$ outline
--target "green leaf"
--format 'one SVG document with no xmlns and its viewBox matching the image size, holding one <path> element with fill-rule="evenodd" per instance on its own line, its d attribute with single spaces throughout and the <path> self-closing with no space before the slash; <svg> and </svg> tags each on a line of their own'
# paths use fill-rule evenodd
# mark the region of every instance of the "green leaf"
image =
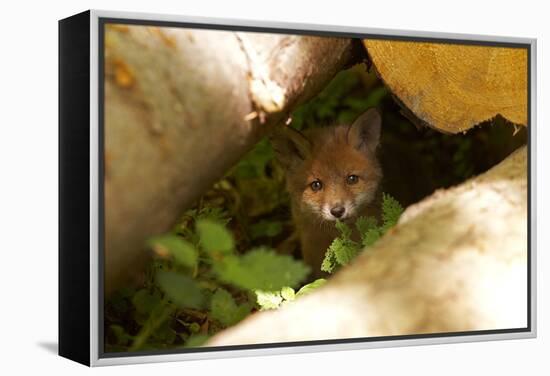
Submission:
<svg viewBox="0 0 550 376">
<path fill-rule="evenodd" d="M 250 311 L 251 307 L 248 305 L 237 305 L 231 294 L 224 289 L 218 288 L 212 297 L 210 308 L 212 318 L 213 318 L 221 323 L 225 326 L 230 326 L 242 320 Z"/>
<path fill-rule="evenodd" d="M 195 334 L 191 336 L 190 336 L 185 343 L 184 347 L 187 348 L 195 347 L 199 347 L 203 345 L 210 337 L 210 336 L 202 334 Z"/>
<path fill-rule="evenodd" d="M 349 241 L 342 241 L 339 247 L 336 248 L 334 252 L 334 256 L 340 265 L 346 265 L 357 256 L 357 253 L 359 253 L 359 247 L 357 243 Z M 337 238 L 336 240 L 341 240 Z"/>
<path fill-rule="evenodd" d="M 221 223 L 207 219 L 202 219 L 197 221 L 196 228 L 200 238 L 200 243 L 205 250 L 210 253 L 215 252 L 230 253 L 234 248 L 234 242 L 232 234 Z"/>
<path fill-rule="evenodd" d="M 364 217 L 362 216 L 357 219 L 355 224 L 356 228 L 361 236 L 362 236 L 369 230 L 373 228 L 376 228 L 378 224 L 376 218 L 372 217 Z"/>
<path fill-rule="evenodd" d="M 199 332 L 201 328 L 200 329 L 200 324 L 199 324 L 196 322 L 191 322 L 193 323 L 189 324 L 188 329 L 189 329 L 191 333 L 197 333 Z"/>
<path fill-rule="evenodd" d="M 165 321 L 152 331 L 152 337 L 158 341 L 164 344 L 172 344 L 175 340 L 177 336 L 176 332 L 172 328 L 169 321 Z"/>
<path fill-rule="evenodd" d="M 359 248 L 358 244 L 346 238 L 343 239 L 338 237 L 333 240 L 329 248 L 332 249 L 335 259 L 339 265 L 346 265 L 355 257 L 358 252 Z"/>
<path fill-rule="evenodd" d="M 257 170 L 256 165 L 253 164 L 247 161 L 242 161 L 237 165 L 235 169 L 234 174 L 237 178 L 244 179 L 250 179 L 257 178 L 259 175 Z"/>
<path fill-rule="evenodd" d="M 197 220 L 207 219 L 219 223 L 223 225 L 227 225 L 230 220 L 228 212 L 224 208 L 218 207 L 213 207 L 207 206 L 203 208 L 198 212 L 192 216 Z"/>
<path fill-rule="evenodd" d="M 237 308 L 237 306 L 231 294 L 224 289 L 218 288 L 212 297 L 210 305 L 211 316 L 218 321 L 225 325 L 230 325 L 231 317 Z"/>
<path fill-rule="evenodd" d="M 156 276 L 157 282 L 172 302 L 181 308 L 192 308 L 199 309 L 204 308 L 205 298 L 198 284 L 191 278 L 187 276 L 173 272 L 163 271 L 159 271 Z"/>
<path fill-rule="evenodd" d="M 335 258 L 334 251 L 330 246 L 329 249 L 326 251 L 325 256 L 321 265 L 321 270 L 328 273 L 332 273 L 336 266 L 337 266 L 337 262 Z"/>
<path fill-rule="evenodd" d="M 320 287 L 326 283 L 326 279 L 316 279 L 315 281 L 305 285 L 296 293 L 296 298 L 306 295 L 310 293 L 316 289 Z"/>
<path fill-rule="evenodd" d="M 257 299 L 257 302 L 261 310 L 278 309 L 282 302 L 283 302 L 283 298 L 279 292 L 257 290 L 255 291 Z"/>
<path fill-rule="evenodd" d="M 335 226 L 340 232 L 342 237 L 346 239 L 348 239 L 351 237 L 352 231 L 350 227 L 345 223 L 338 220 L 337 220 L 335 224 Z"/>
<path fill-rule="evenodd" d="M 286 286 L 281 289 L 281 296 L 287 301 L 291 301 L 295 299 L 296 293 L 295 295 L 295 291 L 293 288 Z"/>
<path fill-rule="evenodd" d="M 197 251 L 193 245 L 180 237 L 176 235 L 163 235 L 154 237 L 149 240 L 149 243 L 156 252 L 160 254 L 168 253 L 172 255 L 177 263 L 186 267 L 193 268 L 196 266 L 198 255 Z"/>
<path fill-rule="evenodd" d="M 250 226 L 249 230 L 250 236 L 253 240 L 258 238 L 265 237 L 274 237 L 278 235 L 282 232 L 283 228 L 282 222 L 278 221 L 263 220 Z"/>
<path fill-rule="evenodd" d="M 126 345 L 131 341 L 132 341 L 134 337 L 128 334 L 122 326 L 118 325 L 110 325 L 110 329 L 114 335 L 118 344 L 122 345 Z"/>
<path fill-rule="evenodd" d="M 261 140 L 255 146 L 239 163 L 236 167 L 234 173 L 237 178 L 246 179 L 258 178 L 265 176 L 266 166 L 273 159 L 274 153 L 271 144 L 266 137 Z"/>
<path fill-rule="evenodd" d="M 132 302 L 137 312 L 144 315 L 150 313 L 156 306 L 160 304 L 161 300 L 160 296 L 157 294 L 152 294 L 146 289 L 142 289 L 138 291 L 133 297 Z"/>
<path fill-rule="evenodd" d="M 274 251 L 266 248 L 258 248 L 253 250 L 242 256 L 227 256 L 214 264 L 214 271 L 222 281 L 229 283 L 241 288 L 252 291 L 256 290 L 273 291 L 279 290 L 285 286 L 295 287 L 309 274 L 310 268 L 301 261 L 294 260 L 291 256 L 278 254 Z"/>
<path fill-rule="evenodd" d="M 403 207 L 399 203 L 398 201 L 388 194 L 383 194 L 382 208 L 383 232 L 387 231 L 390 228 L 394 226 L 397 222 L 403 211 Z"/>
<path fill-rule="evenodd" d="M 382 234 L 379 228 L 370 228 L 362 237 L 362 244 L 364 247 L 368 247 L 373 245 L 381 236 Z"/>
<path fill-rule="evenodd" d="M 190 243 L 186 241 L 182 240 L 178 247 L 174 249 L 172 253 L 176 262 L 182 266 L 186 266 L 190 268 L 194 268 L 197 264 L 198 258 L 198 252 L 194 246 Z"/>
</svg>

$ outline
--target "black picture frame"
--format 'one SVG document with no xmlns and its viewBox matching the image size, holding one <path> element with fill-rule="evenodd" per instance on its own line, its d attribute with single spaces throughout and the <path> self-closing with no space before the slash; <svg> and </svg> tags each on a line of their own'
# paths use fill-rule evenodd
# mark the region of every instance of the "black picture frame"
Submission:
<svg viewBox="0 0 550 376">
<path fill-rule="evenodd" d="M 451 35 L 383 30 L 363 30 L 313 25 L 271 24 L 262 22 L 197 19 L 174 16 L 98 11 L 86 11 L 59 21 L 59 355 L 86 365 L 100 365 L 187 359 L 204 359 L 225 356 L 235 356 L 269 353 L 302 352 L 325 350 L 404 345 L 412 342 L 418 344 L 514 338 L 531 338 L 536 336 L 535 299 L 536 262 L 534 242 L 534 164 L 535 100 L 534 93 L 536 40 L 462 35 Z M 332 36 L 453 43 L 524 48 L 528 49 L 528 175 L 529 183 L 528 206 L 530 210 L 528 217 L 528 287 L 526 307 L 528 324 L 525 328 L 494 330 L 331 340 L 205 348 L 196 348 L 150 352 L 126 353 L 105 353 L 103 346 L 103 180 L 96 178 L 103 176 L 103 29 L 107 23 L 177 27 L 201 29 L 230 30 Z"/>
</svg>

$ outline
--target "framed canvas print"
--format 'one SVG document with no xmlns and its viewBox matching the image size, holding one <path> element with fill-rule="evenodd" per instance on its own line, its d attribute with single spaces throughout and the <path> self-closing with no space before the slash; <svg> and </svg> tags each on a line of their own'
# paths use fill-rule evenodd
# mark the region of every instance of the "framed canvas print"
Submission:
<svg viewBox="0 0 550 376">
<path fill-rule="evenodd" d="M 90 10 L 59 21 L 59 165 L 60 169 L 59 298 L 59 354 L 87 365 L 101 365 L 473 341 L 535 337 L 535 138 L 535 39 L 213 19 Z"/>
</svg>

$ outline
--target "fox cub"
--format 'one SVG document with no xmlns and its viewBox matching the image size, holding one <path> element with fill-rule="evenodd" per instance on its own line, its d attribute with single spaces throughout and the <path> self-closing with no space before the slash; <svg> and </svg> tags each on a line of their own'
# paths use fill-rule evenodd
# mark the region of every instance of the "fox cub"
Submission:
<svg viewBox="0 0 550 376">
<path fill-rule="evenodd" d="M 358 216 L 378 216 L 380 208 L 380 184 L 382 177 L 382 171 L 376 156 L 376 150 L 380 140 L 381 117 L 375 109 L 370 109 L 359 117 L 350 125 L 340 125 L 306 130 L 302 133 L 291 128 L 287 127 L 275 133 L 271 140 L 278 160 L 286 170 L 286 186 L 291 198 L 292 215 L 298 231 L 303 259 L 312 267 L 314 276 L 318 277 L 323 275 L 320 269 L 326 251 L 332 242 L 339 234 L 335 227 L 335 221 L 339 220 L 353 225 Z M 358 234 L 353 235 L 358 239 Z"/>
</svg>

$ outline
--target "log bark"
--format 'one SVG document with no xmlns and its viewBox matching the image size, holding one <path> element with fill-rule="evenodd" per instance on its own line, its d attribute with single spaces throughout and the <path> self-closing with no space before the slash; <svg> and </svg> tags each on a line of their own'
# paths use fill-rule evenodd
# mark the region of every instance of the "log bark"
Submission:
<svg viewBox="0 0 550 376">
<path fill-rule="evenodd" d="M 527 79 L 527 50 L 523 48 L 511 48 L 450 44 L 379 40 L 363 40 L 369 56 L 379 75 L 403 107 L 406 115 L 414 115 L 411 120 L 419 119 L 421 124 L 426 125 L 446 133 L 459 133 L 499 115 L 518 125 L 527 125 Z"/>
<path fill-rule="evenodd" d="M 129 274 L 135 275 L 137 267 L 146 255 L 143 245 L 147 237 L 167 230 L 187 206 L 191 204 L 273 126 L 299 103 L 315 95 L 339 70 L 359 58 L 362 48 L 360 44 L 349 39 L 170 28 L 112 25 L 105 29 L 105 105 L 104 109 L 105 187 L 105 285 L 107 293 L 126 281 Z"/>
<path fill-rule="evenodd" d="M 238 325 L 222 332 L 209 341 L 206 345 L 215 346 L 416 334 L 496 329 L 522 328 L 527 326 L 527 150 L 524 146 L 489 171 L 454 188 L 439 191 L 405 211 L 398 224 L 370 249 L 364 252 L 351 264 L 341 270 L 320 289 L 278 310 L 253 314 Z"/>
</svg>

